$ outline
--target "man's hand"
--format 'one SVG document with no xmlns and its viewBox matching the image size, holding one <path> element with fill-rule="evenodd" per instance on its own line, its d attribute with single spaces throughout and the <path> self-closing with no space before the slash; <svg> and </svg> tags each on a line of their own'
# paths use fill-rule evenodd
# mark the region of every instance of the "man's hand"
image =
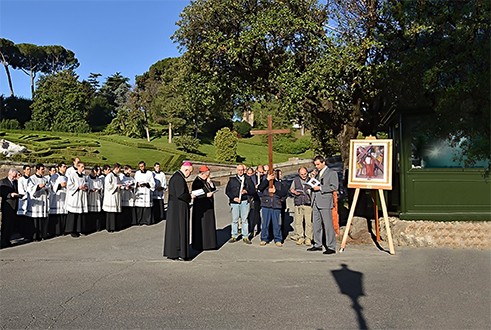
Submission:
<svg viewBox="0 0 491 330">
<path fill-rule="evenodd" d="M 274 186 L 268 189 L 269 193 L 273 194 L 277 191 L 276 190 Z"/>
<path fill-rule="evenodd" d="M 213 192 L 208 192 L 207 195 L 207 197 L 212 197 L 213 196 Z"/>
<path fill-rule="evenodd" d="M 232 200 L 235 202 L 240 203 L 240 201 L 238 197 L 236 197 Z"/>
<path fill-rule="evenodd" d="M 299 192 L 292 188 L 290 191 L 292 194 L 296 195 L 300 195 L 300 192 Z"/>
<path fill-rule="evenodd" d="M 316 186 L 312 187 L 312 190 L 316 191 L 320 191 L 321 189 L 321 187 L 319 186 Z"/>
</svg>

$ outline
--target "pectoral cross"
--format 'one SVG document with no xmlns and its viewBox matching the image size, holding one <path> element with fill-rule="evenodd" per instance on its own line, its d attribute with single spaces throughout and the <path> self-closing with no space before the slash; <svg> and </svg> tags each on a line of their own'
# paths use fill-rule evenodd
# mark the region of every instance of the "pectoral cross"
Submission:
<svg viewBox="0 0 491 330">
<path fill-rule="evenodd" d="M 268 128 L 265 130 L 254 130 L 250 132 L 253 135 L 268 135 L 268 160 L 269 174 L 273 174 L 273 134 L 281 134 L 290 133 L 290 129 L 279 129 L 273 130 L 272 125 L 272 115 L 268 115 Z M 269 188 L 273 188 L 273 180 L 269 180 Z"/>
</svg>

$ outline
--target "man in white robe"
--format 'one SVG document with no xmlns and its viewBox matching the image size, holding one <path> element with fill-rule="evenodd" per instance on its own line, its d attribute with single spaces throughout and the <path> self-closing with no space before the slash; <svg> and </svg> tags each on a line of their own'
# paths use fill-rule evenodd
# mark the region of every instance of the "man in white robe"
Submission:
<svg viewBox="0 0 491 330">
<path fill-rule="evenodd" d="M 105 228 L 105 217 L 102 212 L 102 204 L 104 185 L 104 178 L 101 174 L 101 170 L 99 166 L 94 166 L 91 171 L 91 173 L 87 176 L 88 192 L 88 205 L 89 213 L 86 217 L 85 221 L 85 225 L 82 229 L 85 234 L 90 233 L 94 231 L 99 231 Z"/>
<path fill-rule="evenodd" d="M 136 187 L 135 194 L 136 221 L 138 225 L 150 225 L 153 223 L 152 208 L 153 204 L 152 201 L 152 193 L 155 188 L 155 181 L 152 172 L 146 170 L 145 166 L 146 166 L 145 162 L 141 161 L 138 165 L 139 169 L 135 174 Z"/>
<path fill-rule="evenodd" d="M 154 167 L 154 171 L 152 171 L 153 176 L 155 183 L 155 189 L 153 192 L 153 212 L 154 222 L 157 223 L 165 219 L 164 193 L 167 189 L 167 185 L 165 173 L 160 170 L 160 164 L 155 162 Z"/>
<path fill-rule="evenodd" d="M 29 177 L 27 185 L 27 190 L 29 194 L 29 201 L 27 209 L 26 216 L 33 219 L 34 227 L 34 232 L 33 239 L 39 241 L 48 238 L 48 196 L 50 188 L 49 183 L 44 174 L 45 168 L 43 164 L 35 164 L 35 174 Z"/>
<path fill-rule="evenodd" d="M 22 176 L 18 178 L 18 191 L 19 195 L 18 208 L 17 212 L 19 224 L 19 230 L 25 241 L 31 241 L 34 233 L 34 224 L 32 218 L 26 217 L 27 210 L 29 201 L 29 195 L 27 187 L 28 181 L 31 174 L 31 167 L 28 165 L 24 165 L 22 171 Z"/>
<path fill-rule="evenodd" d="M 56 235 L 56 236 L 64 234 L 66 221 L 67 211 L 65 205 L 66 196 L 67 178 L 65 175 L 67 169 L 67 165 L 63 162 L 60 162 L 57 167 L 58 172 L 52 175 L 50 181 L 49 208 L 49 224 L 48 226 L 50 233 Z"/>
<path fill-rule="evenodd" d="M 88 211 L 88 194 L 87 196 L 88 187 L 84 171 L 85 170 L 84 163 L 78 161 L 76 173 L 68 177 L 66 203 L 66 208 L 68 212 L 65 230 L 65 233 L 70 233 L 72 237 L 79 237 L 82 227 L 84 218 Z"/>
<path fill-rule="evenodd" d="M 68 167 L 66 172 L 66 176 L 68 177 L 75 174 L 77 171 L 77 166 L 80 161 L 81 160 L 77 157 L 73 157 L 75 158 L 72 158 L 73 166 Z"/>
<path fill-rule="evenodd" d="M 112 172 L 108 165 L 105 165 L 103 168 L 105 175 L 104 188 L 103 209 L 106 213 L 106 228 L 108 232 L 112 232 L 117 231 L 121 229 L 120 217 L 122 209 L 121 206 L 121 193 L 120 195 L 121 182 L 119 178 L 119 173 L 121 166 L 119 163 L 115 163 Z"/>
<path fill-rule="evenodd" d="M 119 175 L 121 182 L 122 186 L 120 190 L 121 194 L 122 216 L 121 214 L 122 219 L 121 221 L 123 227 L 128 227 L 132 225 L 137 225 L 136 221 L 135 204 L 135 186 L 136 182 L 132 176 L 132 169 L 130 165 L 125 165 L 123 169 L 123 173 Z"/>
</svg>

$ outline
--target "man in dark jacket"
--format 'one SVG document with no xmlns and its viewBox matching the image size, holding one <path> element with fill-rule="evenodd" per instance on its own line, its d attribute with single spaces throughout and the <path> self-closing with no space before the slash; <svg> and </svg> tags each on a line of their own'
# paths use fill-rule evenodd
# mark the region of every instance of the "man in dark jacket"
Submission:
<svg viewBox="0 0 491 330">
<path fill-rule="evenodd" d="M 260 245 L 263 246 L 268 243 L 269 226 L 271 221 L 273 226 L 273 233 L 275 245 L 282 248 L 282 235 L 279 220 L 280 220 L 282 205 L 282 200 L 288 195 L 288 188 L 278 180 L 276 178 L 274 174 L 268 174 L 267 180 L 264 180 L 259 184 L 258 189 L 262 193 L 261 197 L 262 215 L 261 241 Z M 273 186 L 269 189 L 269 181 L 273 179 Z"/>
<path fill-rule="evenodd" d="M 13 168 L 9 170 L 7 177 L 1 180 L 0 183 L 1 210 L 2 214 L 1 235 L 1 247 L 6 247 L 10 245 L 10 236 L 16 231 L 18 224 L 17 216 L 18 200 L 19 197 L 16 177 L 19 172 Z"/>
<path fill-rule="evenodd" d="M 226 188 L 225 193 L 229 199 L 229 203 L 231 208 L 232 218 L 232 222 L 231 239 L 228 241 L 232 243 L 238 240 L 238 219 L 241 218 L 242 226 L 241 232 L 244 243 L 251 244 L 249 237 L 248 217 L 250 208 L 250 201 L 252 200 L 255 189 L 253 182 L 245 173 L 245 166 L 241 164 L 236 167 L 237 174 L 229 179 Z"/>
</svg>

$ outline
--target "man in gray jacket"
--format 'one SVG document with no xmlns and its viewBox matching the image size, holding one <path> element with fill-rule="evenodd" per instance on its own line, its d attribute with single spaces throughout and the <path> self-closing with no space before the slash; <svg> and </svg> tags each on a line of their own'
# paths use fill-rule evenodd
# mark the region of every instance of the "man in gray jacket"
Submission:
<svg viewBox="0 0 491 330">
<path fill-rule="evenodd" d="M 314 159 L 314 163 L 316 170 L 312 173 L 319 182 L 319 184 L 312 187 L 312 202 L 313 220 L 314 242 L 314 246 L 306 250 L 309 251 L 322 251 L 322 224 L 324 225 L 326 240 L 326 250 L 323 254 L 334 254 L 336 250 L 336 240 L 332 217 L 333 199 L 333 192 L 338 190 L 338 178 L 337 173 L 329 169 L 325 163 L 325 159 L 321 156 L 316 156 Z"/>
</svg>

